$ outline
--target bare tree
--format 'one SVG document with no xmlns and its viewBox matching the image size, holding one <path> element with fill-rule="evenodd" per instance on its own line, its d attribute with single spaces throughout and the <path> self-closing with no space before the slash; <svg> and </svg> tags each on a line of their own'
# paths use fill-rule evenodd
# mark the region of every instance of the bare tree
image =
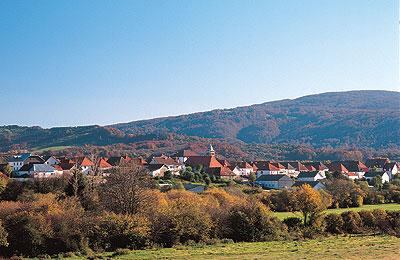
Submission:
<svg viewBox="0 0 400 260">
<path fill-rule="evenodd" d="M 137 213 L 146 203 L 150 199 L 147 191 L 150 189 L 155 187 L 153 181 L 145 169 L 131 162 L 123 162 L 118 168 L 114 169 L 111 173 L 105 180 L 100 189 L 100 198 L 103 205 L 106 209 L 116 213 L 133 214 Z"/>
</svg>

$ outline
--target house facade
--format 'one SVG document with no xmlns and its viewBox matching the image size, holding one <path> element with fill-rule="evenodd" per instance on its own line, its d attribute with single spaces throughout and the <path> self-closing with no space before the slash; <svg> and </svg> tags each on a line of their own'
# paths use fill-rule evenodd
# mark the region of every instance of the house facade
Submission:
<svg viewBox="0 0 400 260">
<path fill-rule="evenodd" d="M 255 182 L 258 185 L 266 189 L 279 189 L 290 188 L 294 183 L 294 182 L 291 178 L 284 174 L 276 174 L 274 175 L 271 174 L 267 175 L 262 175 L 257 178 Z"/>
</svg>

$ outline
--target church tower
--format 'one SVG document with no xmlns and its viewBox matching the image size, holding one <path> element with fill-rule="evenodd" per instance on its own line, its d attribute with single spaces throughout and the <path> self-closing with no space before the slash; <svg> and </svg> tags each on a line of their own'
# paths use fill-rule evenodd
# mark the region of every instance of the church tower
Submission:
<svg viewBox="0 0 400 260">
<path fill-rule="evenodd" d="M 209 152 L 209 156 L 215 156 L 215 151 L 212 145 L 210 143 Z"/>
</svg>

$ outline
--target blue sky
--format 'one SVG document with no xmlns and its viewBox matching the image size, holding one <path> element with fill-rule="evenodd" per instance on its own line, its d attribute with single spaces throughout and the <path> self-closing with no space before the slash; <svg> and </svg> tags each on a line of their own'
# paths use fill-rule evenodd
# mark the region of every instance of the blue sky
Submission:
<svg viewBox="0 0 400 260">
<path fill-rule="evenodd" d="M 331 0 L 228 1 L 149 1 L 103 1 L 1 0 L 0 5 L 0 85 L 1 109 L 0 124 L 39 125 L 44 127 L 95 124 L 106 124 L 245 105 L 330 91 L 366 89 L 399 90 L 399 1 Z"/>
</svg>

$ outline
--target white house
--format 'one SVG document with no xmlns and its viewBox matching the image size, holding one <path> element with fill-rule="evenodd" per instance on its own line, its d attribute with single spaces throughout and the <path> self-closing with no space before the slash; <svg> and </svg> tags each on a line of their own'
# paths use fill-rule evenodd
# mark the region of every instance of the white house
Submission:
<svg viewBox="0 0 400 260">
<path fill-rule="evenodd" d="M 16 174 L 17 177 L 41 178 L 52 177 L 57 177 L 62 175 L 63 174 L 63 170 L 58 170 L 51 166 L 47 164 L 27 164 L 22 167 L 21 168 Z"/>
<path fill-rule="evenodd" d="M 308 182 L 321 180 L 326 178 L 325 173 L 324 171 L 315 171 L 311 172 L 300 172 L 298 176 L 297 175 L 297 180 L 300 181 L 304 181 Z"/>
<path fill-rule="evenodd" d="M 16 172 L 20 170 L 25 163 L 25 161 L 32 155 L 29 153 L 25 153 L 21 154 L 15 155 L 8 159 L 8 163 L 12 168 L 14 172 Z"/>
<path fill-rule="evenodd" d="M 162 156 L 156 157 L 151 158 L 149 165 L 160 165 L 158 166 L 164 165 L 171 173 L 175 175 L 179 175 L 181 170 L 185 169 L 184 168 L 184 165 L 170 157 L 163 155 Z"/>
<path fill-rule="evenodd" d="M 44 158 L 45 162 L 43 163 L 50 165 L 56 165 L 60 164 L 60 161 L 56 158 L 53 156 L 48 156 Z"/>
<path fill-rule="evenodd" d="M 180 151 L 173 156 L 175 158 L 182 164 L 185 163 L 188 158 L 192 156 L 198 156 L 198 154 L 190 150 L 182 150 Z"/>
<path fill-rule="evenodd" d="M 365 174 L 364 177 L 368 182 L 372 181 L 375 177 L 380 176 L 381 176 L 382 180 L 382 183 L 389 182 L 390 180 L 389 174 L 386 172 L 376 172 L 372 171 Z"/>
<path fill-rule="evenodd" d="M 255 162 L 255 164 L 257 168 L 256 176 L 259 177 L 263 175 L 272 175 L 281 174 L 280 169 L 269 162 Z"/>
<path fill-rule="evenodd" d="M 260 186 L 264 188 L 271 189 L 277 189 L 290 188 L 293 184 L 294 183 L 292 179 L 286 175 L 284 174 L 271 174 L 267 175 L 262 175 L 256 179 L 255 183 Z"/>
<path fill-rule="evenodd" d="M 398 164 L 396 162 L 392 162 L 390 163 L 386 163 L 384 167 L 384 171 L 388 174 L 390 179 L 393 179 L 395 175 L 397 175 L 398 174 L 400 170 Z"/>
<path fill-rule="evenodd" d="M 163 177 L 166 171 L 167 172 L 169 170 L 165 165 L 161 164 L 162 165 L 156 164 L 150 164 L 145 167 L 148 169 L 149 173 L 150 176 L 155 177 Z"/>
</svg>

